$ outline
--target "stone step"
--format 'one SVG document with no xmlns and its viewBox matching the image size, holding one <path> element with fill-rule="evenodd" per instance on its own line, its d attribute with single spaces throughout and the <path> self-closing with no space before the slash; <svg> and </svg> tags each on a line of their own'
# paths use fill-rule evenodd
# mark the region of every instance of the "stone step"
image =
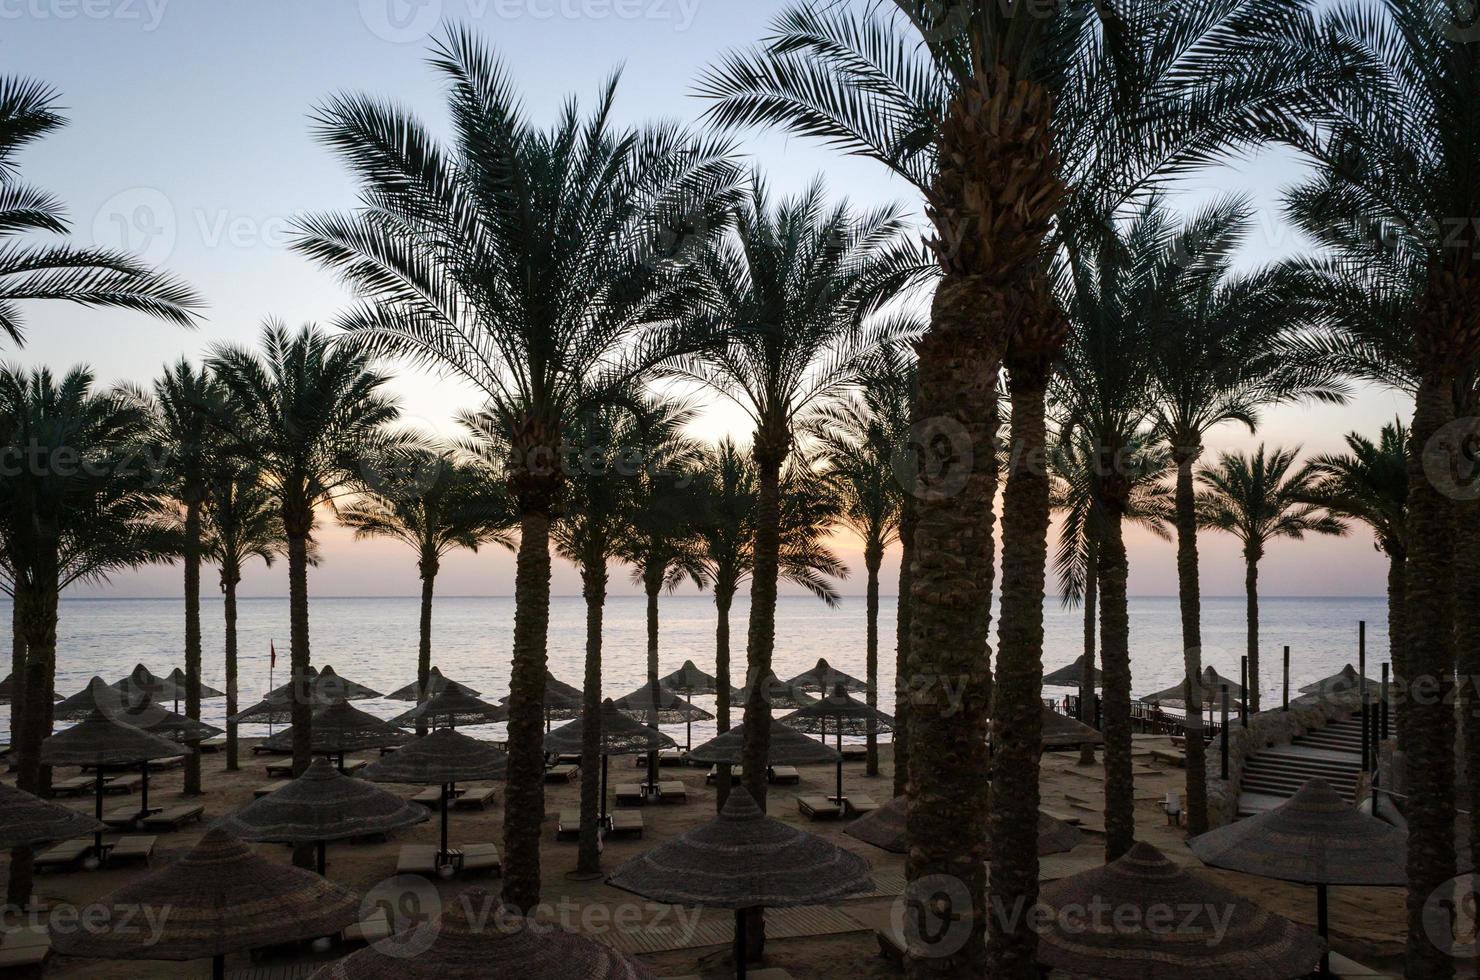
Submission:
<svg viewBox="0 0 1480 980">
<path fill-rule="evenodd" d="M 1258 772 L 1263 771 L 1311 776 L 1320 776 L 1329 780 L 1354 781 L 1358 778 L 1360 766 L 1343 766 L 1286 759 L 1272 759 L 1264 757 L 1255 757 L 1246 764 L 1244 772 Z"/>
</svg>

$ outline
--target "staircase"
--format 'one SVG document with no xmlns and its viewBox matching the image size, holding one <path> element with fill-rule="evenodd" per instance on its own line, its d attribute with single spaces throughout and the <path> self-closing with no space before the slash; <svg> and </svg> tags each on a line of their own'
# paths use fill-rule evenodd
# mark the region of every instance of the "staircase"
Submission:
<svg viewBox="0 0 1480 980">
<path fill-rule="evenodd" d="M 1246 760 L 1241 781 L 1238 818 L 1248 817 L 1272 809 L 1291 797 L 1310 778 L 1321 777 L 1349 802 L 1353 803 L 1361 768 L 1361 726 L 1359 717 L 1332 721 L 1324 727 L 1295 738 L 1292 744 L 1278 746 L 1257 752 Z"/>
</svg>

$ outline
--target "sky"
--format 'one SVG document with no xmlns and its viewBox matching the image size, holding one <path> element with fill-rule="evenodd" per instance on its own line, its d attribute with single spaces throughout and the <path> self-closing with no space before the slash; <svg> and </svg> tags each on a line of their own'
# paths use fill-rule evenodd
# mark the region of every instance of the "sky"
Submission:
<svg viewBox="0 0 1480 980">
<path fill-rule="evenodd" d="M 366 92 L 405 104 L 437 131 L 446 131 L 441 82 L 425 62 L 429 37 L 450 22 L 472 24 L 503 56 L 534 120 L 549 121 L 572 94 L 589 103 L 612 70 L 622 71 L 617 112 L 625 122 L 672 118 L 696 124 L 704 104 L 692 96 L 693 81 L 728 48 L 762 39 L 783 0 L 0 0 L 0 72 L 44 80 L 58 90 L 69 125 L 22 155 L 22 176 L 69 203 L 74 240 L 129 249 L 185 278 L 208 302 L 204 320 L 194 332 L 128 313 L 34 304 L 27 310 L 27 344 L 3 356 L 24 366 L 90 364 L 103 381 L 145 381 L 182 356 L 195 360 L 216 343 L 251 344 L 268 316 L 294 323 L 329 321 L 350 299 L 332 276 L 285 247 L 293 215 L 354 206 L 353 180 L 310 131 L 311 109 L 335 92 Z M 780 193 L 796 192 L 821 174 L 831 193 L 867 207 L 894 200 L 919 213 L 914 190 L 870 161 L 847 157 L 777 132 L 743 133 L 740 150 Z M 1385 562 L 1361 530 L 1348 537 L 1277 544 L 1261 566 L 1261 588 L 1270 595 L 1377 595 L 1384 589 Z M 1223 194 L 1248 193 L 1261 210 L 1242 257 L 1250 266 L 1295 253 L 1303 243 L 1278 217 L 1279 192 L 1299 177 L 1301 163 L 1282 153 L 1265 152 L 1181 181 L 1171 200 L 1190 209 Z M 1209 450 L 1247 450 L 1260 441 L 1320 452 L 1339 450 L 1346 431 L 1372 432 L 1410 407 L 1390 392 L 1363 391 L 1346 406 L 1290 406 L 1267 411 L 1257 437 L 1232 427 L 1213 433 Z M 322 532 L 324 564 L 313 572 L 312 591 L 326 595 L 408 595 L 418 591 L 414 558 L 401 544 L 355 541 L 332 525 Z M 455 412 L 477 406 L 477 395 L 463 383 L 402 365 L 393 386 L 412 425 L 450 433 Z M 489 551 L 450 557 L 438 582 L 442 594 L 506 594 L 513 586 L 512 555 Z M 1174 549 L 1143 531 L 1130 531 L 1132 594 L 1175 593 Z M 1230 595 L 1242 590 L 1243 572 L 1236 544 L 1225 536 L 1204 535 L 1203 592 Z M 158 568 L 125 575 L 77 594 L 167 596 L 180 594 L 178 569 Z M 700 437 L 745 436 L 743 417 L 733 406 L 715 405 L 694 426 Z M 286 594 L 285 570 L 249 570 L 242 592 L 257 597 Z M 863 581 L 858 543 L 841 536 L 836 544 L 855 572 L 841 590 L 861 594 Z M 554 592 L 578 594 L 579 579 L 568 565 L 556 564 Z M 883 573 L 886 594 L 898 576 L 893 551 Z M 613 592 L 636 591 L 617 577 Z"/>
</svg>

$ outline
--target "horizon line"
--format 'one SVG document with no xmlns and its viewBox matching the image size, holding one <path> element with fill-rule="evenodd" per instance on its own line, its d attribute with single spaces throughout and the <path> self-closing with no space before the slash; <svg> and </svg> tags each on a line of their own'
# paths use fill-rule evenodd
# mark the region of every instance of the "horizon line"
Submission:
<svg viewBox="0 0 1480 980">
<path fill-rule="evenodd" d="M 1386 601 L 1387 596 L 1379 594 L 1261 594 L 1259 599 L 1330 600 L 1358 599 Z M 115 595 L 59 596 L 60 601 L 183 601 L 184 595 L 170 596 L 136 595 Z M 309 597 L 310 603 L 316 599 L 355 600 L 420 599 L 419 594 L 322 594 Z M 513 594 L 440 594 L 433 600 L 454 599 L 514 599 Z M 290 597 L 284 593 L 275 595 L 237 596 L 237 601 L 287 601 Z M 1130 594 L 1129 599 L 1179 599 L 1177 594 Z M 1204 593 L 1202 599 L 1246 599 L 1242 593 L 1210 594 Z M 668 599 L 706 599 L 711 597 L 708 593 L 664 596 Z M 608 601 L 615 599 L 646 599 L 643 593 L 608 595 Z M 580 593 L 552 593 L 550 599 L 584 599 Z M 781 594 L 777 599 L 816 599 L 812 596 L 801 594 Z M 842 598 L 865 599 L 867 594 L 843 593 Z M 880 593 L 880 599 L 898 599 L 898 593 Z M 223 597 L 202 595 L 201 600 L 219 599 Z M 0 596 L 0 603 L 14 601 L 8 596 Z M 750 597 L 737 595 L 736 599 Z"/>
</svg>

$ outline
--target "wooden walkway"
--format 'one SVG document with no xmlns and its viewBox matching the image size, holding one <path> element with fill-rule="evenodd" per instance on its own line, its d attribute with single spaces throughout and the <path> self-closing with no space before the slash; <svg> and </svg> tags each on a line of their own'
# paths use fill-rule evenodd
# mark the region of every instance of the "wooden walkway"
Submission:
<svg viewBox="0 0 1480 980">
<path fill-rule="evenodd" d="M 612 931 L 594 937 L 623 953 L 636 954 L 729 945 L 734 940 L 733 915 L 714 915 L 689 930 L 676 923 L 673 927 L 644 930 Z M 811 936 L 836 935 L 863 930 L 858 922 L 837 908 L 825 906 L 808 906 L 797 908 L 766 911 L 766 935 L 768 939 L 797 938 Z"/>
<path fill-rule="evenodd" d="M 1274 746 L 1255 753 L 1246 760 L 1240 786 L 1238 817 L 1246 817 L 1272 809 L 1291 797 L 1309 779 L 1318 776 L 1326 780 L 1348 802 L 1354 802 L 1361 766 L 1361 728 L 1359 718 L 1335 719 L 1324 727 L 1295 738 L 1292 744 Z M 1217 745 L 1210 747 L 1209 759 L 1216 759 Z"/>
</svg>

